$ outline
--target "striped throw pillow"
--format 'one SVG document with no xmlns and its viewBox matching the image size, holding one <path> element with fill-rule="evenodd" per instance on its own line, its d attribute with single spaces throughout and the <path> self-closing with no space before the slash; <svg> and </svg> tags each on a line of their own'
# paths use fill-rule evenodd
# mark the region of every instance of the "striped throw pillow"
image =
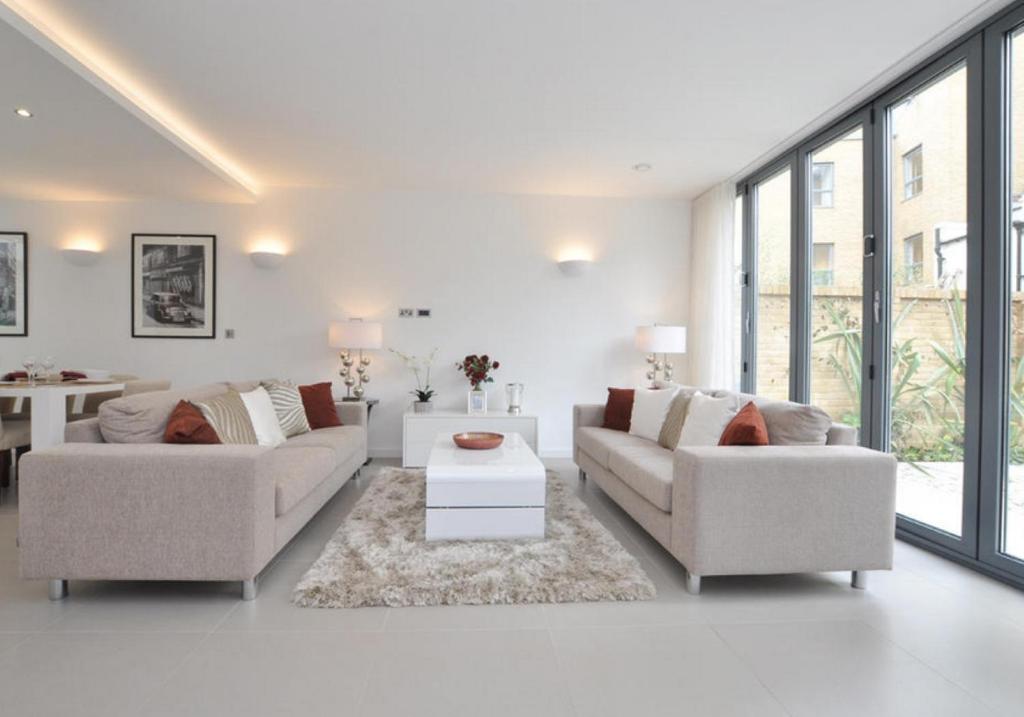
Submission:
<svg viewBox="0 0 1024 717">
<path fill-rule="evenodd" d="M 248 412 L 238 392 L 231 390 L 212 399 L 193 402 L 216 432 L 222 444 L 239 444 L 258 445 L 257 437 Z"/>
<path fill-rule="evenodd" d="M 287 438 L 305 433 L 311 430 L 305 411 L 303 402 L 298 388 L 289 381 L 269 381 L 261 383 L 270 397 L 283 432 Z"/>
</svg>

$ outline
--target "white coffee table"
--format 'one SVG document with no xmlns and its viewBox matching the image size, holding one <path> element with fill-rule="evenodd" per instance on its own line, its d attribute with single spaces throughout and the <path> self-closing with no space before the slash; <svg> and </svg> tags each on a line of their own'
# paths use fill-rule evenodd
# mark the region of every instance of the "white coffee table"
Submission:
<svg viewBox="0 0 1024 717">
<path fill-rule="evenodd" d="M 426 469 L 426 541 L 486 539 L 543 538 L 545 533 L 545 504 L 546 482 L 544 466 L 519 433 L 507 433 L 501 447 L 489 450 L 469 450 L 457 448 L 450 435 L 438 436 L 430 453 Z"/>
</svg>

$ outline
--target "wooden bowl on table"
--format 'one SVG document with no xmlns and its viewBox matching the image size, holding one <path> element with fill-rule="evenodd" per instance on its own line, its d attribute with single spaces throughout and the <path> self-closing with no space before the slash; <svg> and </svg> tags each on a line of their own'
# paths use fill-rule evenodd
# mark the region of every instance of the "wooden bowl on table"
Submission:
<svg viewBox="0 0 1024 717">
<path fill-rule="evenodd" d="M 485 450 L 497 448 L 501 445 L 504 439 L 504 434 L 488 432 L 464 432 L 458 433 L 452 435 L 454 443 L 461 448 L 473 450 Z"/>
</svg>

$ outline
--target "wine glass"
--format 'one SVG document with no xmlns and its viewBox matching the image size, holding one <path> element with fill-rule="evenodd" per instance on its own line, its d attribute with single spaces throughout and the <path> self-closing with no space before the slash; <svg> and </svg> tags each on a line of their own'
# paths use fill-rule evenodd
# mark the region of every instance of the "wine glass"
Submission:
<svg viewBox="0 0 1024 717">
<path fill-rule="evenodd" d="M 54 356 L 46 356 L 42 361 L 43 376 L 48 379 L 52 376 L 56 363 Z"/>
<path fill-rule="evenodd" d="M 35 357 L 30 356 L 25 358 L 22 364 L 26 371 L 27 377 L 30 383 L 34 382 L 36 366 L 37 362 Z"/>
</svg>

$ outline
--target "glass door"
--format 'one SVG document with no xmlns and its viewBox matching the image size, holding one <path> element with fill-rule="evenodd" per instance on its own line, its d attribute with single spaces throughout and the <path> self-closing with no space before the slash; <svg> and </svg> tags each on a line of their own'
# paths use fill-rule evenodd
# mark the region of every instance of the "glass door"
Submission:
<svg viewBox="0 0 1024 717">
<path fill-rule="evenodd" d="M 792 218 L 792 171 L 788 162 L 784 167 L 753 184 L 754 214 L 754 238 L 756 262 L 755 290 L 756 300 L 756 339 L 754 360 L 756 393 L 766 397 L 784 400 L 790 398 L 790 341 L 793 318 L 793 305 L 791 301 L 791 271 L 793 227 Z"/>
<path fill-rule="evenodd" d="M 999 498 L 1000 552 L 1016 560 L 1024 560 L 1024 255 L 1022 251 L 1024 239 L 1024 29 L 1018 29 L 1009 36 L 1008 48 L 1009 80 L 1009 197 L 1010 221 L 1005 239 L 1009 273 L 1006 284 L 1006 303 L 1008 307 L 1005 326 L 1007 336 L 1006 357 L 1006 398 L 1004 406 L 1006 452 L 1004 456 L 1003 477 Z"/>
<path fill-rule="evenodd" d="M 987 427 L 983 437 L 978 559 L 1005 573 L 1024 578 L 1024 10 L 1017 11 L 986 32 L 986 97 L 988 113 L 986 129 L 986 186 L 993 188 L 986 194 L 985 217 L 985 336 L 986 364 L 983 424 Z"/>
<path fill-rule="evenodd" d="M 884 160 L 881 181 L 885 211 L 882 230 L 885 252 L 876 266 L 881 273 L 875 298 L 878 339 L 875 361 L 884 371 L 879 393 L 883 409 L 878 444 L 898 458 L 897 507 L 900 528 L 963 552 L 974 552 L 977 496 L 977 469 L 967 447 L 977 445 L 967 434 L 977 430 L 977 420 L 968 420 L 976 409 L 978 366 L 972 364 L 971 344 L 980 330 L 967 290 L 975 285 L 980 235 L 969 219 L 980 203 L 969 157 L 980 156 L 980 133 L 968 97 L 975 87 L 970 70 L 980 62 L 980 42 L 972 42 L 958 54 L 931 67 L 882 102 L 884 120 L 880 129 Z"/>
<path fill-rule="evenodd" d="M 836 421 L 862 429 L 862 405 L 864 377 L 864 254 L 866 178 L 865 166 L 870 161 L 865 146 L 864 120 L 842 127 L 804 155 L 807 165 L 808 245 L 810 300 L 809 402 L 824 409 Z"/>
</svg>

